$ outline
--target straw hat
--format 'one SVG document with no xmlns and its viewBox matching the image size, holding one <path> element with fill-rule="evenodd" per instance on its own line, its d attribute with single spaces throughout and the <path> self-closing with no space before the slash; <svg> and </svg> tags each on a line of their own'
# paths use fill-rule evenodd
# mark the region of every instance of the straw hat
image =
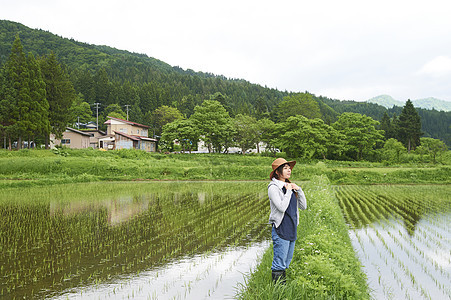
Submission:
<svg viewBox="0 0 451 300">
<path fill-rule="evenodd" d="M 270 179 L 272 179 L 275 171 L 278 167 L 282 165 L 288 163 L 289 165 L 292 170 L 296 163 L 296 161 L 287 161 L 283 158 L 277 158 L 277 159 L 273 161 L 272 166 L 273 171 L 270 174 Z"/>
</svg>

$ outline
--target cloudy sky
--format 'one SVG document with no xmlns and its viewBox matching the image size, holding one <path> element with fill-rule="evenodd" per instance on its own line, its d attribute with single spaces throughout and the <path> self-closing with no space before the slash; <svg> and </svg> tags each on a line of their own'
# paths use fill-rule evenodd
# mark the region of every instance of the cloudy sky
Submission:
<svg viewBox="0 0 451 300">
<path fill-rule="evenodd" d="M 430 97 L 451 101 L 451 2 L 447 0 L 416 1 L 390 0 L 367 1 L 363 0 L 270 1 L 238 0 L 217 1 L 213 0 L 121 0 L 83 0 L 71 1 L 49 0 L 0 0 L 0 19 L 15 21 L 30 27 L 46 30 L 61 36 L 92 44 L 106 45 L 125 50 L 146 54 L 174 66 L 222 75 L 231 78 L 239 78 L 280 90 L 308 92 L 337 99 L 363 101 L 382 94 L 387 94 L 401 101 Z"/>
</svg>

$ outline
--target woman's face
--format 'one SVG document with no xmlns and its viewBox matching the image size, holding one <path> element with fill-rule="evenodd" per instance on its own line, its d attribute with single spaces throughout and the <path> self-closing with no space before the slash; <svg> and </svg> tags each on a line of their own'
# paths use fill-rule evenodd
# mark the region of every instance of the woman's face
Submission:
<svg viewBox="0 0 451 300">
<path fill-rule="evenodd" d="M 289 179 L 291 175 L 291 169 L 289 164 L 285 164 L 282 169 L 282 174 L 279 174 L 279 180 L 284 181 L 287 179 Z"/>
</svg>

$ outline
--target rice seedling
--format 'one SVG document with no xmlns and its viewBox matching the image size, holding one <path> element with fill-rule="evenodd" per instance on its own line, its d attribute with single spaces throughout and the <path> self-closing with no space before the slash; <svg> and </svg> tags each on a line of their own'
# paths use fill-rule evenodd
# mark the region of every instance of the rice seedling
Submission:
<svg viewBox="0 0 451 300">
<path fill-rule="evenodd" d="M 164 267 L 181 259 L 201 254 L 217 253 L 228 249 L 262 242 L 268 239 L 267 222 L 267 200 L 264 194 L 266 183 L 235 182 L 194 183 L 166 182 L 132 183 L 105 183 L 64 185 L 16 190 L 6 190 L 0 202 L 0 214 L 2 218 L 0 244 L 0 286 L 1 296 L 12 298 L 28 297 L 32 294 L 38 297 L 56 297 L 71 291 L 83 291 L 87 286 L 99 290 L 122 278 L 133 278 L 154 269 L 164 270 Z M 221 258 L 215 263 L 211 263 L 200 273 L 196 273 L 199 279 L 209 277 L 212 269 L 216 268 Z M 228 271 L 223 271 L 209 292 L 213 294 Z M 127 292 L 133 298 L 143 287 L 139 287 Z M 110 295 L 118 294 L 119 287 L 115 286 L 109 290 Z M 167 290 L 173 289 L 175 283 L 166 282 Z M 237 264 L 236 259 L 227 267 L 232 270 Z M 190 290 L 193 283 L 188 283 Z"/>
<path fill-rule="evenodd" d="M 449 236 L 451 209 L 450 186 L 342 186 L 336 188 L 336 193 L 345 216 L 350 224 L 356 238 L 352 239 L 354 247 L 361 257 L 364 268 L 368 275 L 370 288 L 375 298 L 388 298 L 388 293 L 396 298 L 417 299 L 443 299 L 451 297 L 450 289 L 447 287 L 451 276 L 449 267 L 451 259 L 449 251 L 449 239 L 444 237 Z M 391 273 L 396 281 L 389 283 L 384 277 Z M 440 261 L 442 265 L 432 259 L 431 256 Z M 366 253 L 376 252 L 377 256 Z M 361 217 L 361 221 L 355 220 Z M 435 253 L 432 255 L 426 253 Z"/>
</svg>

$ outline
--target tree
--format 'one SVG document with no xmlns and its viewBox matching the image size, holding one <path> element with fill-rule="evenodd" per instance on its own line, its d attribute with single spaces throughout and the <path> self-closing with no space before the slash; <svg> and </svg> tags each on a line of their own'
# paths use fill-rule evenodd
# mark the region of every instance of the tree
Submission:
<svg viewBox="0 0 451 300">
<path fill-rule="evenodd" d="M 71 123 L 77 123 L 75 122 L 85 123 L 89 122 L 93 120 L 93 114 L 90 106 L 89 103 L 88 103 L 84 101 L 83 102 L 81 98 L 78 98 L 75 102 L 74 101 L 70 110 L 71 112 Z"/>
<path fill-rule="evenodd" d="M 195 126 L 199 129 L 199 134 L 201 135 L 201 139 L 208 145 L 209 151 L 221 152 L 223 148 L 227 151 L 228 145 L 230 145 L 234 130 L 232 124 L 232 120 L 226 110 L 218 101 L 212 100 L 205 100 L 201 105 L 195 106 L 194 113 L 190 118 Z"/>
<path fill-rule="evenodd" d="M 332 125 L 339 133 L 343 134 L 345 143 L 344 151 L 358 160 L 363 159 L 363 156 L 367 154 L 373 150 L 377 142 L 381 142 L 383 139 L 383 130 L 377 130 L 376 127 L 379 123 L 370 117 L 356 113 L 351 113 L 347 112 L 342 114 L 336 122 Z"/>
<path fill-rule="evenodd" d="M 395 137 L 393 127 L 392 122 L 387 112 L 384 112 L 384 114 L 381 120 L 380 125 L 380 129 L 384 131 L 384 135 L 386 141 L 387 140 Z"/>
<path fill-rule="evenodd" d="M 190 117 L 194 110 L 194 108 L 196 104 L 196 100 L 192 95 L 188 95 L 181 98 L 180 99 L 177 103 L 177 108 L 186 118 Z"/>
<path fill-rule="evenodd" d="M 210 95 L 210 100 L 217 101 L 222 105 L 229 114 L 230 115 L 232 115 L 232 108 L 230 104 L 230 99 L 225 95 L 219 92 L 214 93 L 216 94 Z"/>
<path fill-rule="evenodd" d="M 264 119 L 260 119 L 257 123 L 258 130 L 259 140 L 257 143 L 257 147 L 260 141 L 261 142 L 265 143 L 265 150 L 267 151 L 271 151 L 275 156 L 276 150 L 276 148 L 275 143 L 277 135 L 276 130 L 276 125 L 272 120 L 265 118 Z M 257 149 L 259 153 L 259 149 L 257 148 Z"/>
<path fill-rule="evenodd" d="M 240 147 L 243 155 L 245 155 L 246 151 L 255 147 L 259 139 L 257 122 L 255 118 L 247 115 L 237 114 L 233 121 L 235 129 L 235 134 L 233 139 L 236 145 Z"/>
<path fill-rule="evenodd" d="M 272 120 L 265 118 L 257 121 L 257 127 L 258 139 L 259 139 L 257 143 L 257 151 L 260 152 L 258 146 L 259 143 L 262 142 L 265 144 L 265 151 L 268 151 L 273 152 L 274 156 L 276 153 L 276 148 L 274 144 L 276 137 L 276 125 Z"/>
<path fill-rule="evenodd" d="M 255 106 L 255 113 L 256 117 L 258 120 L 269 117 L 269 110 L 267 105 L 266 102 L 262 96 L 258 96 L 255 102 L 254 108 Z"/>
<path fill-rule="evenodd" d="M 95 98 L 93 102 L 100 103 L 102 103 L 102 105 L 107 106 L 113 103 L 112 99 L 111 98 L 111 91 L 114 85 L 113 86 L 109 80 L 108 75 L 104 67 L 101 67 L 93 77 L 94 85 L 94 90 L 92 94 L 96 97 Z"/>
<path fill-rule="evenodd" d="M 160 142 L 168 146 L 169 150 L 172 151 L 173 141 L 178 140 L 181 144 L 183 153 L 187 150 L 191 153 L 192 150 L 197 148 L 197 144 L 199 140 L 199 131 L 193 123 L 192 120 L 178 119 L 170 123 L 164 124 Z"/>
<path fill-rule="evenodd" d="M 398 140 L 404 143 L 409 153 L 411 149 L 415 149 L 416 147 L 420 145 L 420 138 L 423 133 L 421 131 L 421 119 L 418 113 L 409 98 L 406 103 L 399 117 L 399 135 Z"/>
<path fill-rule="evenodd" d="M 42 58 L 40 62 L 42 72 L 46 87 L 47 98 L 49 105 L 49 110 L 50 132 L 54 134 L 57 139 L 61 139 L 62 135 L 72 118 L 72 110 L 71 112 L 72 105 L 76 99 L 76 93 L 67 73 L 58 62 L 55 54 L 52 51 L 49 56 Z M 49 145 L 46 142 L 46 147 Z"/>
<path fill-rule="evenodd" d="M 18 36 L 16 36 L 9 58 L 4 66 L 3 66 L 0 79 L 1 79 L 0 92 L 0 122 L 1 130 L 8 142 L 8 149 L 12 150 L 12 140 L 17 134 L 17 125 L 18 113 L 16 103 L 18 94 L 19 82 L 19 73 L 24 72 L 25 58 L 20 40 Z"/>
<path fill-rule="evenodd" d="M 427 137 L 422 137 L 421 139 L 420 137 L 421 143 L 420 147 L 421 149 L 426 151 L 432 156 L 434 165 L 436 162 L 436 157 L 438 153 L 439 155 L 443 153 L 447 150 L 447 148 L 444 142 L 438 139 L 431 138 Z"/>
<path fill-rule="evenodd" d="M 156 109 L 155 110 L 152 115 L 152 122 L 154 130 L 154 135 L 161 135 L 163 126 L 168 123 L 172 122 L 178 119 L 182 119 L 184 118 L 180 111 L 176 108 L 165 105 L 162 105 L 162 106 Z"/>
<path fill-rule="evenodd" d="M 50 130 L 49 109 L 49 103 L 46 97 L 46 84 L 43 79 L 39 64 L 30 52 L 27 57 L 27 61 L 30 77 L 29 89 L 30 91 L 30 109 L 27 115 L 28 123 L 26 136 L 28 137 L 28 147 L 30 147 L 30 139 L 35 140 L 36 136 L 40 134 L 46 136 Z"/>
<path fill-rule="evenodd" d="M 313 158 L 326 158 L 328 154 L 332 154 L 332 152 L 341 148 L 339 144 L 341 140 L 337 131 L 325 123 L 320 119 L 308 119 L 303 116 L 293 116 L 288 118 L 285 122 L 277 124 L 277 132 L 276 145 L 282 150 L 292 157 Z"/>
<path fill-rule="evenodd" d="M 311 94 L 307 93 L 298 93 L 283 98 L 283 101 L 280 102 L 277 107 L 278 113 L 278 118 L 280 122 L 285 121 L 288 117 L 292 116 L 301 115 L 306 117 L 310 119 L 316 118 L 320 118 L 321 114 L 320 109 L 318 103 Z"/>
<path fill-rule="evenodd" d="M 1 99 L 1 115 L 0 120 L 2 124 L 2 130 L 9 140 L 9 149 L 11 149 L 12 140 L 13 136 L 18 138 L 18 148 L 22 148 L 22 138 L 26 137 L 30 138 L 47 130 L 48 130 L 48 104 L 45 92 L 45 84 L 42 79 L 40 68 L 32 54 L 25 56 L 19 36 L 17 35 L 13 44 L 11 53 L 3 69 Z"/>
<path fill-rule="evenodd" d="M 402 152 L 406 152 L 406 149 L 401 142 L 393 138 L 390 138 L 385 142 L 383 150 L 383 154 L 388 161 L 394 160 L 393 161 L 399 162 L 400 155 Z"/>
<path fill-rule="evenodd" d="M 119 104 L 109 104 L 105 109 L 102 114 L 101 121 L 102 119 L 101 123 L 103 123 L 106 121 L 107 117 L 108 116 L 121 119 L 126 120 L 126 113 L 124 112 Z"/>
</svg>

